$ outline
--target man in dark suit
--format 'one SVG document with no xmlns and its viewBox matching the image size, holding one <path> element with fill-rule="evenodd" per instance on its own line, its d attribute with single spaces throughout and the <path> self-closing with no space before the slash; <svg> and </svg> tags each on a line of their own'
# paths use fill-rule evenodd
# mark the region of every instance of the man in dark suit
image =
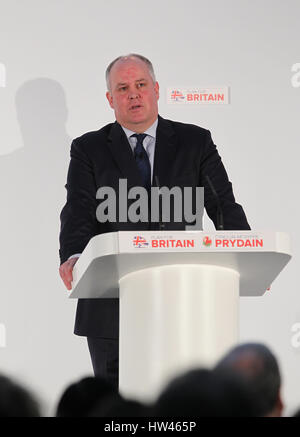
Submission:
<svg viewBox="0 0 300 437">
<path fill-rule="evenodd" d="M 166 120 L 158 115 L 159 85 L 155 78 L 152 65 L 149 60 L 139 55 L 129 55 L 115 59 L 109 66 L 106 73 L 108 90 L 106 95 L 110 106 L 114 109 L 116 121 L 95 132 L 90 132 L 74 140 L 71 147 L 71 158 L 67 180 L 67 201 L 61 213 L 60 252 L 61 265 L 60 274 L 67 288 L 71 289 L 73 266 L 91 238 L 97 234 L 122 230 L 141 230 L 158 229 L 158 224 L 152 223 L 111 222 L 101 223 L 97 220 L 96 211 L 99 201 L 95 198 L 98 187 L 111 186 L 118 196 L 119 179 L 127 179 L 128 190 L 135 186 L 143 186 L 148 189 L 157 180 L 160 186 L 204 187 L 206 211 L 217 227 L 220 205 L 222 210 L 225 230 L 246 230 L 250 229 L 242 207 L 235 202 L 232 187 L 209 131 L 197 126 Z M 97 300 L 87 299 L 80 299 L 78 303 L 75 326 L 75 334 L 87 337 L 92 361 L 95 374 L 109 379 L 113 384 L 118 385 L 118 350 L 119 318 L 118 301 L 114 299 Z M 176 223 L 172 221 L 164 225 L 166 230 L 184 230 L 186 223 Z M 219 203 L 212 191 L 217 191 Z"/>
</svg>

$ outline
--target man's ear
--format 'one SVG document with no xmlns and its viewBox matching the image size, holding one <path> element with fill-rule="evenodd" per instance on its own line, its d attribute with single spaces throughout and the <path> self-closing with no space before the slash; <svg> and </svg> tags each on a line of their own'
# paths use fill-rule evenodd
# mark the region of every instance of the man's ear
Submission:
<svg viewBox="0 0 300 437">
<path fill-rule="evenodd" d="M 113 104 L 113 100 L 112 96 L 108 90 L 106 93 L 106 97 L 108 101 L 111 108 L 114 108 Z"/>
<path fill-rule="evenodd" d="M 157 81 L 155 84 L 155 92 L 157 97 L 157 101 L 159 98 L 159 85 Z"/>
</svg>

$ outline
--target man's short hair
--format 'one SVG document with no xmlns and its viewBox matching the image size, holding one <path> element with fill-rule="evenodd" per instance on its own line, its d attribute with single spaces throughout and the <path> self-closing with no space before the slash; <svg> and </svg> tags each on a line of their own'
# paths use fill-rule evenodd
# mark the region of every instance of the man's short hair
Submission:
<svg viewBox="0 0 300 437">
<path fill-rule="evenodd" d="M 245 343 L 235 347 L 226 354 L 216 366 L 216 370 L 220 370 L 229 369 L 233 370 L 242 376 L 249 385 L 255 397 L 260 410 L 260 415 L 264 416 L 271 412 L 276 405 L 281 385 L 281 378 L 279 366 L 276 358 L 268 347 L 259 343 Z"/>
<path fill-rule="evenodd" d="M 109 78 L 111 70 L 113 66 L 117 61 L 121 60 L 125 60 L 129 58 L 135 58 L 140 60 L 145 63 L 149 71 L 149 72 L 154 84 L 156 81 L 156 79 L 154 71 L 153 66 L 150 60 L 139 54 L 131 53 L 127 55 L 120 56 L 113 60 L 108 66 L 106 70 L 105 76 L 106 78 L 107 89 L 110 90 L 110 85 Z"/>
</svg>

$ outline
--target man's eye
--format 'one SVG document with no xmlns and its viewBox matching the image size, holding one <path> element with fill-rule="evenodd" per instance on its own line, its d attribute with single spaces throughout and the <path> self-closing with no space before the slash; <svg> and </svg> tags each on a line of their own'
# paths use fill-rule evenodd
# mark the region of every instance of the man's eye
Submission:
<svg viewBox="0 0 300 437">
<path fill-rule="evenodd" d="M 145 86 L 145 83 L 140 83 L 139 82 L 138 87 L 142 87 Z"/>
<path fill-rule="evenodd" d="M 120 91 L 125 91 L 126 90 L 126 86 L 122 86 L 124 87 L 120 87 L 119 90 Z"/>
</svg>

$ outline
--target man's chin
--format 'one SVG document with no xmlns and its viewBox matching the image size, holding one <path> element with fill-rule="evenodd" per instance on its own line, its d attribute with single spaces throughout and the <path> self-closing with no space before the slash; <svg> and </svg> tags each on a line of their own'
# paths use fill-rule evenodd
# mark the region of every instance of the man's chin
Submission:
<svg viewBox="0 0 300 437">
<path fill-rule="evenodd" d="M 132 123 L 145 123 L 147 121 L 147 117 L 143 114 L 135 113 L 137 114 L 131 114 L 131 116 L 128 121 Z"/>
<path fill-rule="evenodd" d="M 125 120 L 121 121 L 117 120 L 121 125 L 131 130 L 137 130 L 138 127 L 141 127 L 143 131 L 144 130 L 151 126 L 154 122 L 157 117 L 151 118 L 141 114 L 142 115 L 137 116 L 137 115 L 129 117 Z"/>
<path fill-rule="evenodd" d="M 126 124 L 136 126 L 147 124 L 147 118 L 145 117 L 133 117 L 129 120 L 127 120 Z"/>
</svg>

